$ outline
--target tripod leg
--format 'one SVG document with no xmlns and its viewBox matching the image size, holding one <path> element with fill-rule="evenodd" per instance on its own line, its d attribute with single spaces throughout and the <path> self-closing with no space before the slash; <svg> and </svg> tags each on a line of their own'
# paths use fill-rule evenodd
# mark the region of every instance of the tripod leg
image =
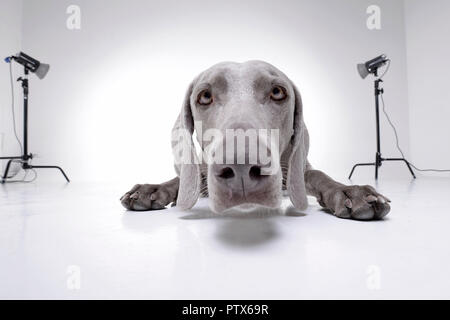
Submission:
<svg viewBox="0 0 450 320">
<path fill-rule="evenodd" d="M 40 166 L 31 165 L 27 167 L 31 169 L 36 168 L 45 168 L 56 169 L 60 170 L 60 171 L 63 175 L 67 181 L 67 182 L 71 182 L 70 181 L 69 179 L 61 167 L 57 166 L 46 166 L 38 165 Z"/>
<path fill-rule="evenodd" d="M 9 160 L 7 163 L 4 173 L 2 178 L 1 183 L 4 183 L 7 178 L 9 172 L 10 166 L 12 162 L 12 160 Z"/>
<path fill-rule="evenodd" d="M 351 179 L 352 176 L 354 171 L 357 166 L 358 165 L 354 165 L 349 175 L 348 179 Z"/>
<path fill-rule="evenodd" d="M 411 167 L 408 161 L 404 159 L 404 161 L 406 164 L 408 168 L 414 179 L 416 179 L 416 174 L 415 176 L 414 172 Z"/>
<path fill-rule="evenodd" d="M 356 167 L 361 166 L 371 166 L 376 164 L 373 163 L 359 163 L 354 165 L 348 178 L 349 179 L 351 179 L 352 176 L 354 171 L 356 168 Z"/>
<path fill-rule="evenodd" d="M 379 168 L 378 164 L 375 164 L 375 180 L 379 179 L 378 178 L 378 168 Z"/>
<path fill-rule="evenodd" d="M 416 176 L 410 164 L 406 159 L 402 158 L 388 158 L 384 160 L 389 161 L 403 161 L 405 163 L 414 179 L 416 179 Z"/>
</svg>

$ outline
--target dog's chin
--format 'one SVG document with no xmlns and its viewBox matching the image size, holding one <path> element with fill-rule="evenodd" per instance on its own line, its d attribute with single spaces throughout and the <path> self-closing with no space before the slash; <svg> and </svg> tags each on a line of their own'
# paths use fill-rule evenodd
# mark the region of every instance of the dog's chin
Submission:
<svg viewBox="0 0 450 320">
<path fill-rule="evenodd" d="M 257 211 L 263 209 L 265 210 L 270 209 L 279 209 L 281 206 L 281 198 L 277 197 L 274 200 L 263 204 L 262 203 L 242 202 L 244 203 L 225 205 L 221 204 L 214 201 L 210 201 L 210 206 L 211 210 L 215 213 L 225 213 L 231 211 L 246 212 L 250 212 Z"/>
<path fill-rule="evenodd" d="M 258 189 L 249 190 L 244 194 L 243 192 L 230 190 L 219 181 L 210 177 L 215 176 L 212 174 L 208 174 L 208 192 L 210 200 L 210 207 L 213 212 L 220 213 L 230 209 L 235 209 L 239 211 L 252 211 L 260 207 L 275 209 L 280 208 L 282 201 L 282 183 L 281 170 L 275 175 L 268 177 L 269 181 L 262 187 Z"/>
<path fill-rule="evenodd" d="M 237 210 L 246 212 L 255 210 L 256 209 L 260 206 L 259 205 L 251 203 L 245 203 L 234 207 L 233 208 Z"/>
</svg>

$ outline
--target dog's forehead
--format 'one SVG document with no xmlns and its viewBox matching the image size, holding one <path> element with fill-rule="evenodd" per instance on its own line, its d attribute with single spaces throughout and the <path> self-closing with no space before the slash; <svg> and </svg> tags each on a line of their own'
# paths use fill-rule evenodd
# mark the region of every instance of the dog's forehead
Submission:
<svg viewBox="0 0 450 320">
<path fill-rule="evenodd" d="M 225 62 L 219 63 L 211 67 L 200 74 L 198 78 L 198 82 L 201 83 L 205 82 L 212 83 L 217 81 L 217 79 L 221 80 L 225 80 L 230 83 L 251 83 L 257 79 L 264 78 L 281 78 L 286 79 L 286 76 L 278 69 L 267 62 L 254 60 L 255 61 L 248 61 L 243 63 L 231 62 Z"/>
</svg>

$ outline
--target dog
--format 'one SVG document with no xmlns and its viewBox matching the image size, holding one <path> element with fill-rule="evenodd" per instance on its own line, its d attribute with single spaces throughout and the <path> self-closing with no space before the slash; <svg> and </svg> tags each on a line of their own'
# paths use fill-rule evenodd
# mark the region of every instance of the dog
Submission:
<svg viewBox="0 0 450 320">
<path fill-rule="evenodd" d="M 257 206 L 279 208 L 284 193 L 288 194 L 294 207 L 299 210 L 304 210 L 308 207 L 307 195 L 314 196 L 322 207 L 340 218 L 350 218 L 360 220 L 382 219 L 390 212 L 389 199 L 368 185 L 345 185 L 335 181 L 324 173 L 313 168 L 308 160 L 309 137 L 303 116 L 303 107 L 299 91 L 290 79 L 282 72 L 270 64 L 262 61 L 248 61 L 243 63 L 223 62 L 215 65 L 198 75 L 189 86 L 179 115 L 172 130 L 173 136 L 178 132 L 187 132 L 187 139 L 183 144 L 172 137 L 172 146 L 174 150 L 182 144 L 182 152 L 175 152 L 175 168 L 177 175 L 174 179 L 160 184 L 137 184 L 121 197 L 121 203 L 127 210 L 151 210 L 162 209 L 171 203 L 185 210 L 192 208 L 201 195 L 209 196 L 211 211 L 219 213 L 234 207 L 247 208 Z M 221 158 L 224 146 L 230 146 L 235 137 L 229 141 L 223 138 L 231 130 L 247 131 L 260 129 L 275 130 L 278 136 L 277 148 L 273 148 L 267 143 L 259 143 L 269 155 L 270 162 L 263 163 L 257 159 L 250 164 L 248 144 L 241 150 L 227 153 L 234 161 L 219 161 L 206 163 L 199 160 L 192 137 L 195 130 L 199 146 L 210 158 L 212 154 L 219 154 L 216 160 Z M 210 129 L 222 137 L 205 147 L 199 132 L 204 132 Z M 190 161 L 180 161 L 180 153 L 189 155 Z M 266 173 L 268 166 L 276 167 L 268 174 Z M 239 157 L 246 160 L 240 162 L 233 159 Z"/>
</svg>

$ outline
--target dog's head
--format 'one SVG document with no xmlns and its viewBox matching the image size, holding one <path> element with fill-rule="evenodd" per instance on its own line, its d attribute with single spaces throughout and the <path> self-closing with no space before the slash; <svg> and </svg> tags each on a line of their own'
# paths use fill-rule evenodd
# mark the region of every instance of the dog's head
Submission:
<svg viewBox="0 0 450 320">
<path fill-rule="evenodd" d="M 173 143 L 175 158 L 179 165 L 180 187 L 176 205 L 186 209 L 192 207 L 198 199 L 201 187 L 206 181 L 202 181 L 207 175 L 207 187 L 213 211 L 220 212 L 232 207 L 258 205 L 277 208 L 281 203 L 284 175 L 286 179 L 286 188 L 295 207 L 303 210 L 307 205 L 304 177 L 304 170 L 306 162 L 305 130 L 302 117 L 302 106 L 300 94 L 291 81 L 280 71 L 271 65 L 261 61 L 250 61 L 243 63 L 226 62 L 218 64 L 201 73 L 189 86 L 176 129 L 182 129 L 185 137 L 181 154 L 178 143 Z M 192 138 L 194 130 L 202 152 L 197 155 Z M 178 140 L 181 135 L 177 131 L 174 140 Z"/>
</svg>

